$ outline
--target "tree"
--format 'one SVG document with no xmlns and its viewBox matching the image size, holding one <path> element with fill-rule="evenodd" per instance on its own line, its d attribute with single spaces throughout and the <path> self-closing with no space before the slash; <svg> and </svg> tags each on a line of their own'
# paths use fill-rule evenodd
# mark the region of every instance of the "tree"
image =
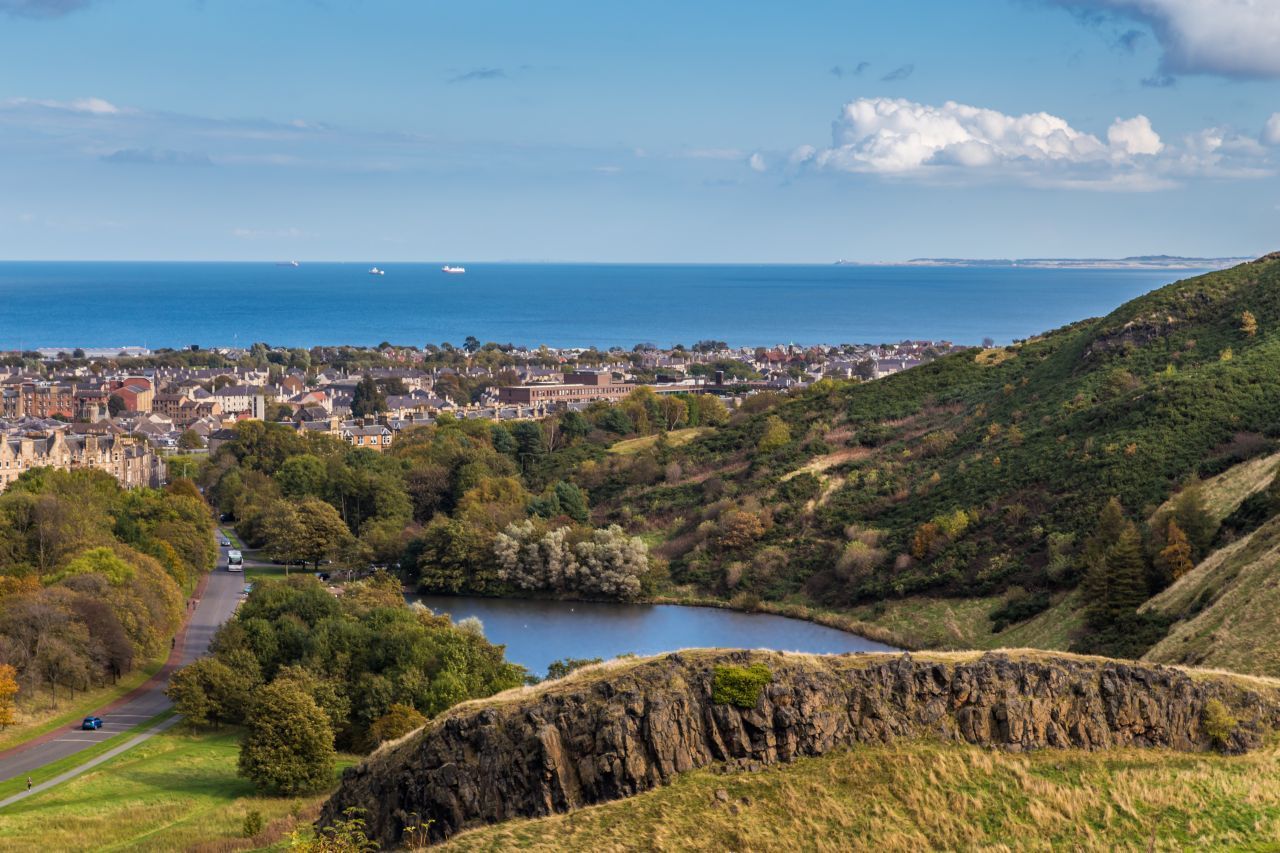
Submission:
<svg viewBox="0 0 1280 853">
<path fill-rule="evenodd" d="M 1192 548 L 1186 535 L 1178 525 L 1175 519 L 1169 519 L 1166 531 L 1166 545 L 1159 553 L 1157 559 L 1158 566 L 1169 581 L 1175 581 L 1192 569 L 1194 565 L 1192 558 Z"/>
<path fill-rule="evenodd" d="M 757 446 L 760 453 L 771 453 L 787 445 L 791 440 L 790 428 L 776 415 L 771 415 L 765 421 L 764 430 Z"/>
<path fill-rule="evenodd" d="M 127 404 L 121 396 L 113 394 L 108 397 L 108 412 L 110 416 L 114 418 L 127 411 Z"/>
<path fill-rule="evenodd" d="M 372 736 L 377 743 L 398 739 L 419 728 L 426 723 L 427 718 L 413 706 L 396 703 L 391 705 L 390 710 L 374 722 L 370 730 Z"/>
<path fill-rule="evenodd" d="M 336 755 L 332 728 L 328 716 L 296 681 L 285 679 L 273 682 L 257 692 L 246 721 L 248 731 L 240 746 L 239 773 L 261 789 L 291 796 L 322 790 L 333 781 Z"/>
<path fill-rule="evenodd" d="M 1097 631 L 1122 625 L 1134 616 L 1137 609 L 1147 597 L 1145 570 L 1139 534 L 1133 523 L 1127 523 L 1113 546 L 1099 559 L 1094 559 L 1087 569 L 1081 588 L 1086 607 L 1086 619 L 1090 627 Z"/>
<path fill-rule="evenodd" d="M 279 485 L 284 496 L 292 498 L 317 497 L 323 495 L 326 484 L 326 470 L 324 462 L 318 456 L 308 453 L 289 457 L 276 473 L 274 478 Z"/>
<path fill-rule="evenodd" d="M 320 560 L 333 557 L 354 538 L 336 510 L 329 504 L 317 498 L 309 497 L 302 500 L 296 507 L 282 501 L 277 501 L 263 520 L 262 534 L 267 540 L 269 550 L 275 558 L 290 562 L 312 563 L 318 566 Z"/>
<path fill-rule="evenodd" d="M 1242 312 L 1240 319 L 1240 329 L 1243 334 L 1249 337 L 1256 336 L 1258 329 L 1258 324 L 1256 318 L 1252 312 L 1246 310 Z"/>
<path fill-rule="evenodd" d="M 371 376 L 367 374 L 358 383 L 353 394 L 351 409 L 354 416 L 359 417 L 367 417 L 387 410 L 385 395 Z"/>
<path fill-rule="evenodd" d="M 192 429 L 187 429 L 181 435 L 178 442 L 179 448 L 189 450 L 202 448 L 204 445 L 204 440 L 199 433 Z"/>
<path fill-rule="evenodd" d="M 1192 561 L 1197 561 L 1206 556 L 1213 543 L 1219 525 L 1208 509 L 1202 488 L 1199 483 L 1193 483 L 1182 490 L 1174 502 L 1173 518 L 1185 534 L 1192 548 Z"/>
<path fill-rule="evenodd" d="M 463 346 L 464 350 L 470 355 L 473 355 L 481 349 L 481 342 L 474 336 L 470 335 L 465 338 Z"/>
<path fill-rule="evenodd" d="M 229 657 L 237 664 L 234 668 L 218 657 L 203 658 L 175 672 L 166 690 L 177 711 L 193 726 L 235 723 L 243 720 L 254 691 L 260 682 L 259 668 L 256 659 L 241 652 Z"/>
<path fill-rule="evenodd" d="M 16 668 L 9 664 L 0 664 L 0 729 L 16 723 L 16 697 L 19 690 Z"/>
</svg>

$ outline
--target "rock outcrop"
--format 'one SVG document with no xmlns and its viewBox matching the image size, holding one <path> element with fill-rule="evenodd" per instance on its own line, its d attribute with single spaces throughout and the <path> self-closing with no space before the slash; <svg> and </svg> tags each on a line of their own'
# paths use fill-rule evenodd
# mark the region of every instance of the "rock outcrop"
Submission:
<svg viewBox="0 0 1280 853">
<path fill-rule="evenodd" d="M 1035 652 L 974 655 L 853 655 L 824 657 L 763 652 L 688 651 L 580 672 L 556 682 L 460 706 L 345 773 L 340 788 L 326 804 L 318 825 L 330 824 L 350 807 L 363 809 L 370 836 L 389 848 L 420 840 L 440 840 L 466 828 L 512 818 L 541 816 L 641 793 L 691 769 L 720 764 L 751 768 L 822 754 L 842 746 L 930 736 L 1005 749 L 1141 747 L 1205 750 L 1212 745 L 1199 724 L 1207 701 L 1221 700 L 1240 722 L 1223 747 L 1239 752 L 1256 746 L 1280 720 L 1280 699 L 1269 685 L 1166 668 Z M 718 667 L 763 663 L 773 674 L 751 708 L 716 703 L 713 684 Z"/>
</svg>

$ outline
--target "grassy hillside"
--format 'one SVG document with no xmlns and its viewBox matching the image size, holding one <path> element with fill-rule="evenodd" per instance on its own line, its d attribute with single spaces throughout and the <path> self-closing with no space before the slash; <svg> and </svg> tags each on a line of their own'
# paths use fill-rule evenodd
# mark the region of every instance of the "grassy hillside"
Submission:
<svg viewBox="0 0 1280 853">
<path fill-rule="evenodd" d="M 570 814 L 529 821 L 513 821 L 459 835 L 439 848 L 444 851 L 569 850 L 593 851 L 718 849 L 767 851 L 818 850 L 1026 849 L 1032 838 L 1037 849 L 1165 849 L 1204 848 L 1275 849 L 1280 832 L 1280 753 L 1275 748 L 1237 758 L 1130 750 L 1099 752 L 1053 751 L 1016 755 L 957 745 L 903 744 L 853 749 L 755 773 L 699 771 L 683 775 L 670 787 Z"/>
<path fill-rule="evenodd" d="M 1264 675 L 1280 675 L 1280 644 L 1276 642 L 1277 615 L 1280 610 L 1280 517 L 1275 517 L 1244 538 L 1222 548 L 1147 604 L 1146 608 L 1179 619 L 1166 638 L 1149 651 L 1145 658 L 1154 662 L 1192 664 Z"/>
<path fill-rule="evenodd" d="M 660 542 L 655 550 L 670 561 L 671 581 L 727 598 L 804 602 L 847 608 L 880 601 L 882 610 L 858 615 L 888 624 L 915 606 L 927 611 L 949 606 L 920 596 L 961 598 L 951 631 L 940 621 L 927 626 L 939 645 L 1006 645 L 983 619 L 1015 624 L 1061 604 L 1082 577 L 1082 549 L 1106 500 L 1117 496 L 1132 519 L 1146 519 L 1186 483 L 1258 459 L 1205 496 L 1218 519 L 1231 513 L 1272 467 L 1280 425 L 1280 307 L 1280 255 L 1180 282 L 1129 302 L 1106 317 L 1078 323 L 1008 348 L 960 353 L 872 384 L 823 382 L 798 396 L 750 401 L 731 421 L 686 443 L 635 451 L 603 481 L 584 479 L 598 521 L 617 521 Z M 1068 604 L 1029 634 L 1053 645 L 1063 643 L 1077 620 Z"/>
</svg>

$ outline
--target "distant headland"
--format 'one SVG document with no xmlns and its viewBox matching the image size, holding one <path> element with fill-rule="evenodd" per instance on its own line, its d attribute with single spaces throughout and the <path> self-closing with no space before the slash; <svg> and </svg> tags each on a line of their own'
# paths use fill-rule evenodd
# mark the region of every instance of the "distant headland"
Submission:
<svg viewBox="0 0 1280 853">
<path fill-rule="evenodd" d="M 1098 258 L 967 259 L 961 258 L 916 258 L 905 261 L 882 264 L 866 264 L 844 260 L 836 261 L 837 265 L 872 265 L 942 267 L 1012 267 L 1058 269 L 1129 269 L 1152 270 L 1198 270 L 1223 269 L 1251 260 L 1247 257 L 1225 257 L 1211 258 L 1158 255 L 1142 255 L 1116 259 Z"/>
</svg>

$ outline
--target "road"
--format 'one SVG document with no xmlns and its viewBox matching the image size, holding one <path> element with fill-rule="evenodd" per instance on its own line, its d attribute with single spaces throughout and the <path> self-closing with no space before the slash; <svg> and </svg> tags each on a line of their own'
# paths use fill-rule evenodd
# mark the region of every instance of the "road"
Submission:
<svg viewBox="0 0 1280 853">
<path fill-rule="evenodd" d="M 95 732 L 71 728 L 29 742 L 0 755 L 0 782 L 23 776 L 45 765 L 69 757 L 107 739 L 135 728 L 172 707 L 164 692 L 173 670 L 193 661 L 206 653 L 216 629 L 234 614 L 246 582 L 242 573 L 231 573 L 226 570 L 226 548 L 221 548 L 217 568 L 208 576 L 203 593 L 174 652 L 162 670 L 127 696 L 94 713 L 103 718 L 104 726 Z M 64 775 L 35 787 L 30 793 L 52 786 L 130 747 L 172 724 L 176 718 L 165 721 L 87 765 L 82 765 Z M 0 802 L 0 808 L 28 794 L 24 793 Z"/>
</svg>

